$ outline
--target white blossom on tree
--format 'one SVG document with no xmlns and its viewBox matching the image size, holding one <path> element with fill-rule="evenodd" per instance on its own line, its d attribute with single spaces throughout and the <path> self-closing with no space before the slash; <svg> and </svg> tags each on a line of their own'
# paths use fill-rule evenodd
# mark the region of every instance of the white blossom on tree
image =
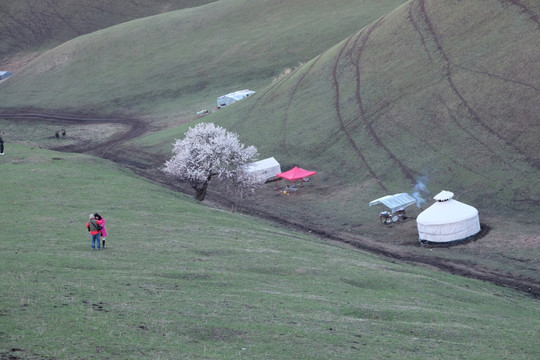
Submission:
<svg viewBox="0 0 540 360">
<path fill-rule="evenodd" d="M 200 123 L 186 131 L 184 139 L 176 139 L 172 152 L 175 154 L 166 162 L 162 171 L 180 180 L 189 182 L 196 192 L 195 197 L 198 201 L 203 201 L 206 195 L 208 185 L 212 178 L 216 178 L 221 182 L 227 183 L 235 188 L 242 187 L 253 189 L 258 184 L 258 179 L 247 176 L 244 170 L 245 164 L 255 159 L 258 155 L 257 149 L 253 146 L 246 147 L 239 140 L 237 134 L 228 132 L 223 128 L 210 123 Z"/>
<path fill-rule="evenodd" d="M 243 166 L 237 169 L 235 176 L 225 183 L 225 191 L 233 197 L 232 210 L 234 213 L 237 209 L 239 202 L 245 197 L 253 193 L 264 185 L 266 179 L 262 175 L 252 174 L 244 170 L 247 169 Z"/>
</svg>

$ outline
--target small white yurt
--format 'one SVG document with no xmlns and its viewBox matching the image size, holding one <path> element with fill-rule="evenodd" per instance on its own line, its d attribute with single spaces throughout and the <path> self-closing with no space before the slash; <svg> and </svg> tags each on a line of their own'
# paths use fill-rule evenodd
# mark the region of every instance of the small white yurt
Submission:
<svg viewBox="0 0 540 360">
<path fill-rule="evenodd" d="M 416 219 L 420 242 L 445 243 L 463 240 L 476 234 L 481 231 L 478 213 L 476 208 L 453 199 L 454 194 L 449 191 L 442 191 L 434 197 L 435 203 L 418 215 Z"/>
</svg>

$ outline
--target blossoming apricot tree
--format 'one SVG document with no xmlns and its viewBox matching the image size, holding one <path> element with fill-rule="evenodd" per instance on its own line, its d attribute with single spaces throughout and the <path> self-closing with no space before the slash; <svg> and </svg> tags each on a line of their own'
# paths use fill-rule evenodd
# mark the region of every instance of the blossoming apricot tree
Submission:
<svg viewBox="0 0 540 360">
<path fill-rule="evenodd" d="M 253 146 L 246 146 L 240 142 L 237 135 L 211 123 L 199 123 L 185 133 L 184 139 L 176 139 L 172 152 L 175 154 L 164 165 L 163 171 L 181 181 L 188 181 L 195 191 L 195 198 L 201 202 L 205 199 L 208 185 L 213 178 L 217 178 L 219 182 L 227 184 L 226 189 L 233 188 L 238 196 L 248 191 L 253 190 L 260 185 L 260 179 L 255 176 L 250 176 L 245 171 L 245 165 L 249 162 L 254 160 L 258 155 L 257 149 Z"/>
</svg>

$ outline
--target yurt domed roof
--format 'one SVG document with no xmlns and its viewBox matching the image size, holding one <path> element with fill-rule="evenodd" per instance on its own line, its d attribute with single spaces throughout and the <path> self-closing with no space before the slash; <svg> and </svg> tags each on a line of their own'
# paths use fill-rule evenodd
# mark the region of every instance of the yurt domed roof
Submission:
<svg viewBox="0 0 540 360">
<path fill-rule="evenodd" d="M 434 200 L 439 201 L 446 201 L 452 199 L 454 195 L 454 193 L 449 191 L 443 190 L 433 198 Z"/>
<path fill-rule="evenodd" d="M 476 208 L 453 199 L 448 199 L 450 200 L 436 202 L 417 216 L 417 223 L 429 225 L 432 224 L 449 224 L 459 222 L 463 220 L 478 216 L 478 212 Z"/>
</svg>

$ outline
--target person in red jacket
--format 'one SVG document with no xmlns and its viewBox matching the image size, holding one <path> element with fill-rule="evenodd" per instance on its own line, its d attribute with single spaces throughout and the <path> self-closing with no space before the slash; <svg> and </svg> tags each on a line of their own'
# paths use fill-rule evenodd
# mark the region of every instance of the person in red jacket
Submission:
<svg viewBox="0 0 540 360">
<path fill-rule="evenodd" d="M 102 225 L 102 228 L 100 232 L 100 236 L 102 241 L 102 248 L 105 249 L 105 241 L 108 234 L 106 227 L 106 220 L 102 216 L 97 213 L 94 214 L 95 219 L 100 221 L 102 222 L 101 227 Z"/>
<path fill-rule="evenodd" d="M 94 214 L 90 214 L 89 217 L 90 218 L 86 225 L 86 226 L 88 230 L 92 236 L 92 249 L 96 249 L 96 243 L 97 245 L 97 250 L 101 249 L 100 236 L 100 234 L 102 227 L 103 222 L 102 221 L 95 218 Z"/>
</svg>

